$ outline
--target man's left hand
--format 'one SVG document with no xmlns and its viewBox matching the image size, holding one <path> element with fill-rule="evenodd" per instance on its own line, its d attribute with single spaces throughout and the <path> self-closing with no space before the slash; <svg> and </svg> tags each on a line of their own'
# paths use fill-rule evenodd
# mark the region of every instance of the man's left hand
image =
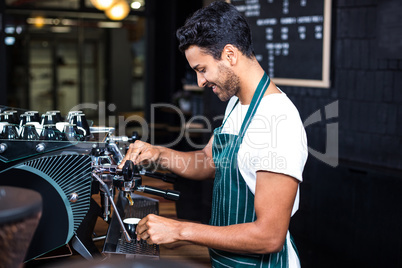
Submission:
<svg viewBox="0 0 402 268">
<path fill-rule="evenodd" d="M 141 239 L 146 240 L 148 244 L 161 244 L 172 243 L 178 241 L 179 233 L 179 226 L 180 222 L 170 219 L 152 214 L 149 214 L 140 221 L 136 229 L 137 236 L 137 240 Z"/>
</svg>

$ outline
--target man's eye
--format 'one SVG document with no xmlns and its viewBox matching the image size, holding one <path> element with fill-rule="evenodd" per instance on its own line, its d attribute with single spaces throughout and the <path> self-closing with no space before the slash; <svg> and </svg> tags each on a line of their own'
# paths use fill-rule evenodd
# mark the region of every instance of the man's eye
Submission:
<svg viewBox="0 0 402 268">
<path fill-rule="evenodd" d="M 198 72 L 202 73 L 205 73 L 205 69 L 202 69 Z"/>
</svg>

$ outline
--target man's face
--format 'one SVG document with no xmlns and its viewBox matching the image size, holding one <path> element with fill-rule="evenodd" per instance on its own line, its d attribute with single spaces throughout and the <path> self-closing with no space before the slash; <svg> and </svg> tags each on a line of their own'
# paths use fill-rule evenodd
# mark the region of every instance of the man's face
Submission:
<svg viewBox="0 0 402 268">
<path fill-rule="evenodd" d="M 213 92 L 218 96 L 220 100 L 225 101 L 229 100 L 230 98 L 238 93 L 240 88 L 240 81 L 238 77 L 224 60 L 219 61 L 215 59 L 210 55 L 203 52 L 199 47 L 195 46 L 190 46 L 185 52 L 186 57 L 191 67 L 196 71 L 197 75 L 198 85 L 201 87 L 208 87 L 212 88 Z"/>
</svg>

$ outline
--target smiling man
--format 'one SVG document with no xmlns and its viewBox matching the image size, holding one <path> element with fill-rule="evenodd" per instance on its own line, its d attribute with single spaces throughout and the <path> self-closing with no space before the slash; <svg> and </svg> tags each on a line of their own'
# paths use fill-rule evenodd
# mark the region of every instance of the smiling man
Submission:
<svg viewBox="0 0 402 268">
<path fill-rule="evenodd" d="M 223 101 L 229 100 L 222 126 L 216 129 L 210 140 L 203 150 L 190 152 L 181 152 L 139 141 L 132 144 L 120 166 L 129 158 L 136 164 L 147 162 L 157 162 L 182 177 L 198 180 L 214 178 L 213 203 L 211 219 L 209 225 L 177 221 L 154 215 L 149 215 L 141 220 L 137 228 L 137 239 L 143 239 L 150 243 L 161 244 L 186 241 L 210 247 L 212 267 L 300 267 L 297 251 L 288 230 L 290 219 L 298 208 L 299 198 L 298 192 L 303 170 L 307 157 L 307 145 L 305 132 L 298 111 L 285 94 L 275 86 L 256 60 L 253 50 L 250 30 L 246 21 L 233 5 L 218 1 L 196 12 L 177 32 L 180 50 L 184 53 L 190 65 L 196 71 L 199 86 L 212 88 L 213 92 Z M 176 161 L 180 158 L 186 161 Z"/>
</svg>

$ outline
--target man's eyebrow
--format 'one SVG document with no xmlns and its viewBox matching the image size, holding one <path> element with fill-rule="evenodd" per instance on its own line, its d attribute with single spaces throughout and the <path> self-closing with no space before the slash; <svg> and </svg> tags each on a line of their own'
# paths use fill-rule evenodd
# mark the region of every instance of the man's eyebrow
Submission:
<svg viewBox="0 0 402 268">
<path fill-rule="evenodd" d="M 199 64 L 198 64 L 193 67 L 191 67 L 195 70 L 197 70 L 199 66 Z"/>
</svg>

